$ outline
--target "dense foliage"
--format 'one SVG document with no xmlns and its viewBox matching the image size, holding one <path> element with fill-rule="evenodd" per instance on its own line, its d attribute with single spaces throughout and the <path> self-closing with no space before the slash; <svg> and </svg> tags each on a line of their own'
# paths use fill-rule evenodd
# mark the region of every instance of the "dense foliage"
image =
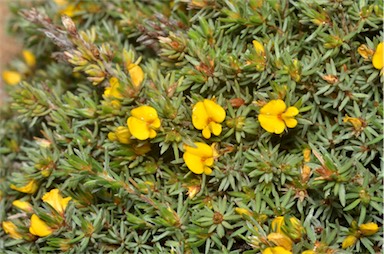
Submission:
<svg viewBox="0 0 384 254">
<path fill-rule="evenodd" d="M 2 253 L 326 253 L 380 253 L 382 248 L 383 180 L 381 168 L 383 129 L 383 1 L 321 0 L 316 1 L 272 0 L 154 0 L 44 1 L 13 1 L 10 7 L 14 14 L 8 28 L 24 42 L 25 49 L 3 74 L 10 97 L 0 111 L 0 249 Z"/>
</svg>

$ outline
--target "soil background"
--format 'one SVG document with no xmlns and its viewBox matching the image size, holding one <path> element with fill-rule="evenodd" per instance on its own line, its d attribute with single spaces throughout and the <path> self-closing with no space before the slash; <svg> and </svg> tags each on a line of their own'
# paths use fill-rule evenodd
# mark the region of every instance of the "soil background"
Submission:
<svg viewBox="0 0 384 254">
<path fill-rule="evenodd" d="M 21 47 L 21 43 L 15 38 L 10 37 L 7 33 L 5 28 L 7 20 L 9 17 L 8 2 L 13 0 L 0 0 L 0 75 L 6 67 L 8 62 L 16 55 L 20 52 Z M 0 105 L 2 105 L 4 101 L 5 97 L 4 82 L 0 77 Z"/>
</svg>

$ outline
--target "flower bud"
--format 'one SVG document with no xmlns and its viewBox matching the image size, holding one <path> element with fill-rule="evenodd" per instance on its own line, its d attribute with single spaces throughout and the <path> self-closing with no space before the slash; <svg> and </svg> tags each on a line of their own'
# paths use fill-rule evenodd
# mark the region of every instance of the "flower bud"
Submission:
<svg viewBox="0 0 384 254">
<path fill-rule="evenodd" d="M 12 205 L 21 210 L 25 212 L 29 213 L 33 212 L 33 208 L 31 204 L 29 202 L 20 200 L 16 200 L 12 202 Z"/>
<path fill-rule="evenodd" d="M 235 212 L 242 216 L 245 215 L 252 217 L 253 215 L 253 213 L 247 209 L 243 208 L 241 208 L 237 207 L 236 209 L 235 207 Z"/>
<path fill-rule="evenodd" d="M 343 249 L 347 249 L 348 247 L 352 246 L 356 243 L 358 239 L 354 236 L 352 235 L 350 235 L 346 237 L 342 243 L 342 247 Z"/>
<path fill-rule="evenodd" d="M 270 233 L 267 237 L 268 240 L 272 242 L 276 245 L 282 247 L 287 250 L 292 250 L 292 247 L 293 243 L 291 239 L 287 236 L 282 233 Z"/>
<path fill-rule="evenodd" d="M 20 234 L 17 229 L 19 228 L 12 222 L 10 221 L 3 221 L 2 223 L 2 227 L 5 233 L 9 234 L 13 239 L 21 239 L 23 238 L 21 234 Z"/>
<path fill-rule="evenodd" d="M 377 224 L 372 222 L 371 223 L 361 224 L 359 227 L 360 232 L 365 236 L 370 236 L 378 232 L 379 228 Z"/>
<path fill-rule="evenodd" d="M 17 85 L 22 79 L 22 78 L 21 74 L 15 71 L 6 70 L 2 72 L 2 78 L 6 84 L 11 85 Z"/>
</svg>

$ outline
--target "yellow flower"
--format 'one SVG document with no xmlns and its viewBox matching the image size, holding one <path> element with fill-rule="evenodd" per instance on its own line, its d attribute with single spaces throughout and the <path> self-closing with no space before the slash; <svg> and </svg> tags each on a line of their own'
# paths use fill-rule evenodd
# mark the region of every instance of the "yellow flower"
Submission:
<svg viewBox="0 0 384 254">
<path fill-rule="evenodd" d="M 58 213 L 63 214 L 66 208 L 68 203 L 71 199 L 71 197 L 69 197 L 63 198 L 60 194 L 58 189 L 53 189 L 49 192 L 44 194 L 44 195 L 42 198 L 42 200 L 46 203 L 47 203 L 57 211 Z"/>
<path fill-rule="evenodd" d="M 109 81 L 110 85 L 108 88 L 107 86 L 104 92 L 104 96 L 108 98 L 115 98 L 122 99 L 123 97 L 123 96 L 120 92 L 120 84 L 117 78 L 116 77 L 112 77 Z"/>
<path fill-rule="evenodd" d="M 212 169 L 210 168 L 213 164 L 214 160 L 212 147 L 204 143 L 198 142 L 194 143 L 196 147 L 197 148 L 186 145 L 184 145 L 185 154 L 184 152 L 183 158 L 187 166 L 193 173 L 197 174 L 201 174 L 203 173 L 208 175 L 212 173 Z"/>
<path fill-rule="evenodd" d="M 303 252 L 301 253 L 303 254 L 316 254 L 315 251 L 311 250 L 307 250 Z"/>
<path fill-rule="evenodd" d="M 359 227 L 360 232 L 365 236 L 369 236 L 377 233 L 379 229 L 378 225 L 376 223 L 370 222 L 372 223 L 361 224 Z"/>
<path fill-rule="evenodd" d="M 74 13 L 80 9 L 78 5 L 70 3 L 69 2 L 68 0 L 54 0 L 55 3 L 59 6 L 60 10 L 60 14 L 62 15 L 66 15 L 70 17 L 72 17 L 76 14 Z"/>
<path fill-rule="evenodd" d="M 140 87 L 141 84 L 144 79 L 144 73 L 142 69 L 139 65 L 132 63 L 130 64 L 129 64 L 127 68 L 133 84 L 135 87 L 136 88 Z"/>
<path fill-rule="evenodd" d="M 31 217 L 31 219 L 29 231 L 32 234 L 40 237 L 44 237 L 50 235 L 54 230 L 51 228 L 35 214 L 34 213 Z"/>
<path fill-rule="evenodd" d="M 2 223 L 2 227 L 5 233 L 9 234 L 10 236 L 11 237 L 15 239 L 21 239 L 23 238 L 21 234 L 18 232 L 17 227 L 13 222 L 9 221 L 3 221 Z"/>
<path fill-rule="evenodd" d="M 346 237 L 342 243 L 342 248 L 345 249 L 349 247 L 354 245 L 357 241 L 358 240 L 355 236 L 351 235 L 350 235 Z"/>
<path fill-rule="evenodd" d="M 360 131 L 362 129 L 363 121 L 359 118 L 350 117 L 347 115 L 343 118 L 343 122 L 347 122 L 351 123 L 356 131 Z"/>
<path fill-rule="evenodd" d="M 287 250 L 292 250 L 292 247 L 293 243 L 291 239 L 289 237 L 282 233 L 270 233 L 267 237 L 268 240 L 272 242 L 276 245 L 282 247 Z"/>
<path fill-rule="evenodd" d="M 375 68 L 381 70 L 383 68 L 384 64 L 384 57 L 383 46 L 383 42 L 380 42 L 377 46 L 377 47 L 372 59 L 372 63 Z"/>
<path fill-rule="evenodd" d="M 6 84 L 11 85 L 15 85 L 19 83 L 22 79 L 22 78 L 21 74 L 15 71 L 12 71 L 6 70 L 2 72 L 2 78 Z"/>
<path fill-rule="evenodd" d="M 118 126 L 114 132 L 112 132 L 108 133 L 108 136 L 109 140 L 113 141 L 117 141 L 124 144 L 130 144 L 131 142 L 131 136 L 132 136 L 127 127 L 123 126 Z"/>
<path fill-rule="evenodd" d="M 27 50 L 23 50 L 22 53 L 24 59 L 27 65 L 32 68 L 33 67 L 36 65 L 36 59 L 34 55 L 31 51 Z"/>
<path fill-rule="evenodd" d="M 32 206 L 29 202 L 20 200 L 16 200 L 12 202 L 13 203 L 11 204 L 19 209 L 24 211 L 30 213 L 33 211 L 33 207 Z"/>
<path fill-rule="evenodd" d="M 220 123 L 223 122 L 226 116 L 225 110 L 219 105 L 212 100 L 206 99 L 205 98 L 202 102 L 198 102 L 193 108 L 192 113 L 192 121 L 193 125 L 196 129 L 201 130 L 204 138 L 209 139 L 212 133 L 217 136 L 222 132 L 222 127 Z"/>
<path fill-rule="evenodd" d="M 358 53 L 365 59 L 371 58 L 374 53 L 374 51 L 366 46 L 367 45 L 363 44 L 361 45 L 360 45 L 358 49 Z"/>
<path fill-rule="evenodd" d="M 144 105 L 137 108 L 131 110 L 131 117 L 128 118 L 127 123 L 130 132 L 131 132 L 132 136 L 140 140 L 145 140 L 149 138 L 153 138 L 157 136 L 156 130 L 160 129 L 161 123 L 156 110 L 152 107 Z"/>
<path fill-rule="evenodd" d="M 33 194 L 37 191 L 38 187 L 38 186 L 35 180 L 30 180 L 26 185 L 19 187 L 16 186 L 12 184 L 11 183 L 10 188 L 18 191 L 21 192 L 29 194 Z"/>
<path fill-rule="evenodd" d="M 262 128 L 271 133 L 281 134 L 284 131 L 285 127 L 294 128 L 298 123 L 294 116 L 296 116 L 299 112 L 297 108 L 292 106 L 287 109 L 284 101 L 280 99 L 276 100 L 273 100 L 269 102 L 261 108 L 258 118 Z"/>
<path fill-rule="evenodd" d="M 269 247 L 262 251 L 262 254 L 292 254 L 292 252 L 285 249 L 282 247 L 279 246 L 275 247 Z"/>
</svg>

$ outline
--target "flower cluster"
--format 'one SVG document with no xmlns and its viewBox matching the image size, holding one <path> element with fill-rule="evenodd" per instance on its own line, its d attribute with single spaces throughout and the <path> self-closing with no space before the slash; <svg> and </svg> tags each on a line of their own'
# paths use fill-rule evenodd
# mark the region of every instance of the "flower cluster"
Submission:
<svg viewBox="0 0 384 254">
<path fill-rule="evenodd" d="M 49 205 L 55 212 L 52 218 L 56 218 L 56 212 L 59 218 L 53 219 L 58 222 L 57 224 L 48 223 L 41 219 L 37 214 L 33 213 L 33 207 L 29 202 L 21 200 L 15 200 L 12 204 L 17 208 L 31 215 L 29 229 L 29 233 L 36 236 L 43 237 L 47 236 L 53 233 L 57 228 L 61 226 L 59 223 L 63 219 L 65 210 L 69 202 L 73 198 L 69 197 L 63 198 L 60 193 L 58 189 L 53 189 L 49 192 L 45 193 L 42 198 L 43 202 Z M 30 237 L 11 221 L 3 221 L 2 226 L 5 232 L 15 239 L 23 239 L 21 238 L 31 239 Z"/>
<path fill-rule="evenodd" d="M 361 224 L 361 225 L 357 227 L 357 223 L 354 221 L 350 229 L 350 234 L 343 240 L 342 245 L 342 249 L 346 249 L 355 245 L 358 240 L 363 237 L 371 236 L 375 234 L 379 231 L 379 227 L 376 223 L 370 222 L 371 223 Z"/>
</svg>

